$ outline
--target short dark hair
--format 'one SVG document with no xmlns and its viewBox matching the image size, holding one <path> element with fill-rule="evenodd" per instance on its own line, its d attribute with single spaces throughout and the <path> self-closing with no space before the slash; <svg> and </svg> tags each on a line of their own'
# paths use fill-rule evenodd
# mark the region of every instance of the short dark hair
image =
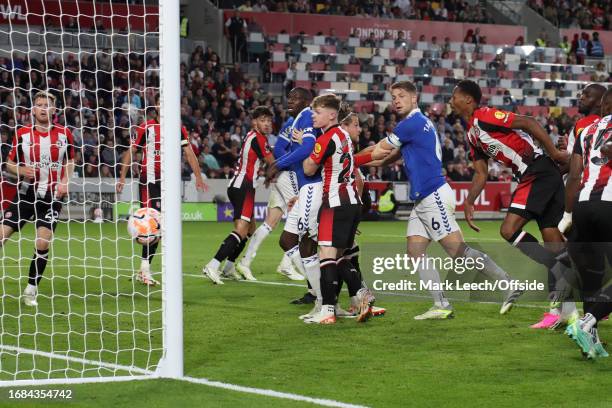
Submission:
<svg viewBox="0 0 612 408">
<path fill-rule="evenodd" d="M 400 81 L 393 83 L 390 88 L 391 90 L 396 89 L 400 89 L 413 93 L 417 94 L 417 89 L 415 85 L 412 82 L 408 81 Z"/>
<path fill-rule="evenodd" d="M 316 97 L 312 103 L 312 109 L 319 107 L 326 108 L 338 111 L 340 111 L 341 104 L 341 100 L 337 96 L 333 94 L 325 94 Z"/>
<path fill-rule="evenodd" d="M 251 115 L 253 119 L 257 119 L 260 117 L 265 116 L 272 117 L 274 116 L 272 111 L 269 107 L 265 106 L 259 106 L 255 108 L 252 110 Z"/>
<path fill-rule="evenodd" d="M 470 80 L 462 80 L 457 83 L 456 87 L 462 92 L 472 97 L 474 101 L 478 104 L 480 104 L 482 97 L 482 92 L 479 85 L 475 82 Z"/>
<path fill-rule="evenodd" d="M 307 102 L 309 103 L 313 98 L 312 92 L 309 90 L 303 87 L 295 87 L 288 93 L 296 93 L 303 99 Z"/>
</svg>

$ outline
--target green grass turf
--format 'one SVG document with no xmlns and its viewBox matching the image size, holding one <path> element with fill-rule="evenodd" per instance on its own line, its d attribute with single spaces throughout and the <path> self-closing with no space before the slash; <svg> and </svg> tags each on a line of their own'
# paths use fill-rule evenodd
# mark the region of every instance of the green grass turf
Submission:
<svg viewBox="0 0 612 408">
<path fill-rule="evenodd" d="M 377 407 L 481 406 L 488 407 L 609 406 L 610 360 L 584 362 L 576 347 L 562 333 L 535 331 L 527 327 L 538 319 L 543 309 L 518 307 L 507 316 L 499 317 L 497 304 L 455 303 L 457 318 L 447 321 L 415 322 L 412 317 L 429 307 L 429 303 L 379 296 L 379 304 L 389 308 L 386 316 L 361 325 L 345 320 L 331 327 L 307 326 L 296 318 L 310 307 L 290 305 L 288 301 L 304 293 L 302 287 L 230 282 L 218 287 L 199 277 L 201 266 L 209 260 L 231 228 L 229 224 L 207 223 L 184 223 L 184 277 L 185 375 Z M 20 346 L 43 349 L 84 351 L 85 341 L 89 352 L 74 356 L 97 359 L 100 348 L 105 361 L 149 367 L 156 363 L 161 333 L 149 329 L 159 327 L 160 292 L 147 295 L 147 290 L 129 281 L 130 269 L 139 263 L 131 258 L 131 244 L 126 240 L 115 243 L 115 237 L 126 238 L 123 224 L 116 235 L 114 225 L 70 224 L 70 241 L 55 241 L 52 262 L 41 290 L 42 294 L 56 293 L 54 297 L 42 298 L 37 317 L 20 315 L 17 297 L 27 271 L 32 243 L 25 240 L 8 246 L 2 258 L 1 344 L 16 345 L 16 329 L 21 328 Z M 154 380 L 123 383 L 52 387 L 73 389 L 77 406 L 223 406 L 304 406 L 300 403 L 173 381 Z M 525 260 L 518 261 L 498 236 L 499 222 L 479 222 L 483 232 L 476 234 L 462 224 L 467 241 L 491 243 L 492 257 L 511 273 L 529 264 Z M 404 244 L 405 222 L 362 223 L 360 241 L 362 250 Z M 277 230 L 264 242 L 252 267 L 258 280 L 291 283 L 274 271 L 281 256 Z M 8 353 L 2 353 L 0 379 L 8 379 L 17 366 L 21 378 L 40 377 L 49 369 L 49 359 L 22 357 L 18 361 Z M 88 376 L 98 374 L 91 366 L 53 361 L 54 376 L 72 376 L 86 368 Z M 0 406 L 23 406 L 7 399 L 6 389 L 0 389 Z M 603 323 L 600 334 L 605 340 L 612 336 L 609 324 Z M 58 227 L 57 238 L 68 237 L 67 225 Z M 23 259 L 21 268 L 12 267 L 20 252 Z M 116 317 L 118 311 L 138 311 Z M 22 235 L 31 239 L 31 227 Z M 26 335 L 37 327 L 38 335 Z M 64 266 L 70 262 L 70 276 Z M 132 352 L 135 346 L 146 350 Z M 88 335 L 81 335 L 86 324 Z"/>
</svg>

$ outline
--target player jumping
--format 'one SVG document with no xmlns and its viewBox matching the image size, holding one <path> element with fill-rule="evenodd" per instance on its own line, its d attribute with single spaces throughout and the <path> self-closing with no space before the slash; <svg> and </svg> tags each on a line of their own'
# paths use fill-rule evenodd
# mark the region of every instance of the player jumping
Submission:
<svg viewBox="0 0 612 408">
<path fill-rule="evenodd" d="M 434 283 L 434 288 L 440 281 L 439 273 L 426 256 L 426 250 L 432 240 L 437 241 L 452 258 L 462 257 L 481 261 L 484 266 L 481 272 L 491 279 L 508 281 L 512 279 L 487 255 L 466 245 L 460 229 L 455 219 L 455 194 L 446 181 L 442 173 L 441 151 L 440 140 L 433 124 L 417 107 L 417 90 L 413 82 L 403 81 L 391 85 L 391 91 L 393 108 L 402 119 L 397 125 L 392 134 L 378 143 L 374 151 L 400 149 L 406 171 L 410 181 L 410 198 L 416 202 L 409 218 L 407 230 L 407 252 L 411 257 L 424 259 L 418 270 L 421 281 Z M 434 300 L 434 306 L 424 313 L 413 317 L 417 320 L 436 319 L 445 319 L 453 317 L 453 310 L 450 303 L 441 290 L 430 290 Z M 499 313 L 504 314 L 508 312 L 522 291 L 509 291 Z M 396 160 L 396 153 L 386 160 Z"/>
<path fill-rule="evenodd" d="M 161 139 L 161 129 L 156 108 L 150 107 L 147 111 L 148 120 L 141 126 L 137 128 L 137 135 L 135 141 L 123 156 L 121 166 L 120 177 L 116 185 L 116 192 L 121 193 L 125 185 L 127 173 L 138 150 L 142 151 L 142 170 L 139 181 L 140 207 L 153 208 L 161 212 Z M 159 244 L 159 239 L 143 245 L 141 265 L 136 280 L 151 287 L 160 283 L 151 276 L 150 266 Z M 189 143 L 186 128 L 181 127 L 181 145 L 186 158 L 196 178 L 196 188 L 200 191 L 205 191 L 207 187 L 203 180 L 198 161 Z"/>
<path fill-rule="evenodd" d="M 267 136 L 272 130 L 272 123 L 273 113 L 268 107 L 260 106 L 252 111 L 252 129 L 244 139 L 240 154 L 237 170 L 228 187 L 227 193 L 234 210 L 234 229 L 224 240 L 214 257 L 203 269 L 203 273 L 215 284 L 223 284 L 219 269 L 220 263 L 227 259 L 235 261 L 244 248 L 248 239 L 255 230 L 256 225 L 254 215 L 255 181 L 262 164 L 272 165 L 274 158 L 267 143 Z M 248 280 L 256 280 L 249 270 L 241 270 L 243 277 Z"/>
<path fill-rule="evenodd" d="M 68 185 L 74 170 L 74 145 L 72 133 L 67 128 L 51 123 L 56 110 L 56 97 L 47 92 L 39 92 L 34 96 L 32 109 L 33 125 L 22 127 L 16 132 L 6 166 L 7 170 L 20 178 L 20 188 L 15 201 L 11 203 L 4 213 L 0 230 L 0 247 L 15 231 L 19 231 L 27 222 L 34 222 L 36 230 L 35 252 L 29 268 L 28 283 L 23 293 L 23 301 L 26 306 L 37 306 L 38 287 L 47 264 L 49 249 L 62 207 L 62 199 L 68 192 Z"/>
</svg>

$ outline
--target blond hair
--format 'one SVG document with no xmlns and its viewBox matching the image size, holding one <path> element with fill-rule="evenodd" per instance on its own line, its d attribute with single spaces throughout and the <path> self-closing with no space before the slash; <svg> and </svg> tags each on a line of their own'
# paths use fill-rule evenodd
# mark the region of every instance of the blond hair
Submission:
<svg viewBox="0 0 612 408">
<path fill-rule="evenodd" d="M 313 99 L 312 104 L 312 108 L 314 109 L 319 107 L 324 108 L 331 109 L 339 111 L 341 106 L 341 101 L 336 95 L 332 94 L 324 94 L 317 97 Z"/>
<path fill-rule="evenodd" d="M 55 106 L 56 104 L 56 98 L 54 95 L 47 91 L 38 91 L 34 96 L 32 100 L 35 103 L 36 100 L 41 99 L 45 99 L 49 101 L 51 101 L 51 105 Z"/>
</svg>

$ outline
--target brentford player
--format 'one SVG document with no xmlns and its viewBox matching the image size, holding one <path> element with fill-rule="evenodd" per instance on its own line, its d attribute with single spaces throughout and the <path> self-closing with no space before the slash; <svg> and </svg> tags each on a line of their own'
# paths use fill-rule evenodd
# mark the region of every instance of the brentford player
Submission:
<svg viewBox="0 0 612 408">
<path fill-rule="evenodd" d="M 221 262 L 227 259 L 236 260 L 244 248 L 248 239 L 254 233 L 256 226 L 254 215 L 255 183 L 259 170 L 265 164 L 270 165 L 275 161 L 267 141 L 267 136 L 272 130 L 272 123 L 273 113 L 268 107 L 260 106 L 253 110 L 252 117 L 252 129 L 244 139 L 236 171 L 227 189 L 227 194 L 233 207 L 234 230 L 225 238 L 215 256 L 203 269 L 203 274 L 216 284 L 223 284 L 219 269 Z M 252 274 L 248 273 L 243 268 L 241 272 L 246 280 L 256 280 Z"/>
<path fill-rule="evenodd" d="M 74 170 L 74 148 L 73 137 L 70 131 L 64 127 L 51 123 L 56 110 L 56 99 L 51 93 L 39 92 L 34 96 L 32 109 L 33 125 L 21 128 L 16 132 L 6 166 L 7 170 L 20 178 L 19 192 L 14 202 L 9 205 L 4 214 L 0 231 L 0 246 L 16 231 L 20 231 L 27 222 L 34 222 L 36 230 L 35 252 L 29 268 L 28 283 L 23 293 L 23 303 L 28 306 L 37 306 L 38 286 L 42 278 L 47 263 L 49 248 L 62 207 L 62 200 L 68 191 L 68 184 Z"/>
<path fill-rule="evenodd" d="M 339 126 L 338 119 L 341 101 L 334 95 L 321 95 L 313 100 L 313 126 L 324 132 L 318 139 L 310 156 L 303 164 L 304 174 L 310 177 L 322 168 L 321 176 L 323 181 L 322 203 L 319 211 L 318 236 L 319 253 L 321 276 L 320 280 L 322 299 L 322 309 L 303 319 L 305 323 L 332 324 L 336 321 L 335 311 L 337 302 L 337 289 L 340 276 L 346 277 L 349 287 L 354 286 L 361 316 L 369 313 L 372 297 L 367 288 L 360 288 L 361 284 L 355 273 L 351 273 L 351 265 L 349 259 L 343 259 L 343 251 L 353 246 L 361 209 L 361 202 L 355 186 L 353 155 L 353 147 L 349 134 Z"/>
<path fill-rule="evenodd" d="M 583 318 L 569 325 L 566 332 L 579 346 L 583 354 L 592 359 L 609 356 L 598 338 L 597 323 L 612 312 L 612 291 L 608 282 L 603 281 L 606 271 L 606 258 L 612 265 L 612 219 L 612 207 L 612 90 L 607 90 L 602 100 L 602 118 L 585 129 L 576 140 L 571 161 L 566 194 L 567 210 L 572 213 L 574 231 L 571 235 L 569 251 L 581 278 L 582 284 L 581 292 L 585 314 Z"/>
<path fill-rule="evenodd" d="M 257 229 L 250 240 L 244 256 L 235 267 L 242 274 L 252 274 L 250 267 L 260 245 L 276 227 L 284 214 L 288 215 L 292 203 L 296 200 L 299 193 L 299 182 L 298 176 L 291 168 L 279 172 L 271 190 L 268 205 L 268 213 L 266 219 Z M 293 124 L 298 114 L 310 104 L 312 97 L 309 90 L 299 87 L 291 90 L 287 97 L 287 111 L 290 116 L 280 130 L 273 152 L 275 159 L 280 160 L 290 155 L 296 142 L 292 141 L 292 134 Z M 304 276 L 297 272 L 285 250 L 281 262 L 276 271 L 293 280 L 305 280 Z M 224 274 L 228 268 L 224 266 Z"/>
<path fill-rule="evenodd" d="M 571 153 L 575 144 L 576 140 L 584 129 L 600 119 L 602 97 L 606 90 L 605 87 L 599 84 L 588 84 L 582 91 L 579 96 L 578 103 L 578 112 L 584 116 L 575 123 L 571 130 L 567 140 L 567 151 Z M 556 327 L 560 321 L 574 321 L 578 316 L 575 302 L 571 301 L 551 302 L 549 312 L 544 313 L 542 320 L 533 326 L 544 328 L 549 328 Z M 571 241 L 571 235 L 574 231 L 570 230 L 572 216 L 566 201 L 566 208 L 562 219 L 558 225 L 559 230 Z M 571 281 L 576 281 L 573 277 Z M 549 278 L 555 278 L 550 275 Z"/>
<path fill-rule="evenodd" d="M 138 150 L 142 151 L 142 159 L 141 164 L 142 170 L 139 180 L 139 186 L 140 206 L 161 211 L 161 159 L 160 155 L 161 149 L 161 129 L 156 108 L 150 107 L 147 112 L 148 119 L 142 126 L 138 127 L 135 141 L 128 150 L 124 153 L 121 166 L 120 177 L 116 185 L 117 192 L 121 193 L 124 187 L 127 173 Z M 143 245 L 141 265 L 136 280 L 151 287 L 160 283 L 152 277 L 150 266 L 159 244 L 159 240 Z M 198 161 L 190 145 L 185 127 L 181 127 L 181 144 L 185 157 L 195 176 L 197 189 L 202 192 L 208 189 L 203 180 Z"/>
<path fill-rule="evenodd" d="M 519 183 L 511 198 L 511 203 L 501 227 L 501 236 L 530 258 L 546 267 L 553 275 L 561 277 L 568 268 L 556 260 L 556 256 L 563 250 L 564 238 L 557 227 L 564 211 L 564 187 L 560 169 L 554 162 L 566 165 L 568 161 L 568 154 L 556 148 L 543 127 L 533 118 L 496 109 L 479 106 L 482 95 L 480 88 L 474 81 L 462 80 L 455 87 L 450 103 L 452 110 L 463 117 L 468 124 L 468 139 L 475 172 L 470 190 L 464 206 L 466 221 L 471 228 L 478 232 L 479 228 L 473 223 L 474 203 L 484 188 L 488 175 L 488 159 L 490 158 L 511 169 Z M 531 220 L 536 220 L 546 246 L 540 245 L 535 237 L 522 228 Z M 562 290 L 551 291 L 551 300 L 557 299 Z M 547 155 L 534 142 L 533 137 L 546 149 Z M 532 328 L 539 328 L 536 324 Z"/>
</svg>

